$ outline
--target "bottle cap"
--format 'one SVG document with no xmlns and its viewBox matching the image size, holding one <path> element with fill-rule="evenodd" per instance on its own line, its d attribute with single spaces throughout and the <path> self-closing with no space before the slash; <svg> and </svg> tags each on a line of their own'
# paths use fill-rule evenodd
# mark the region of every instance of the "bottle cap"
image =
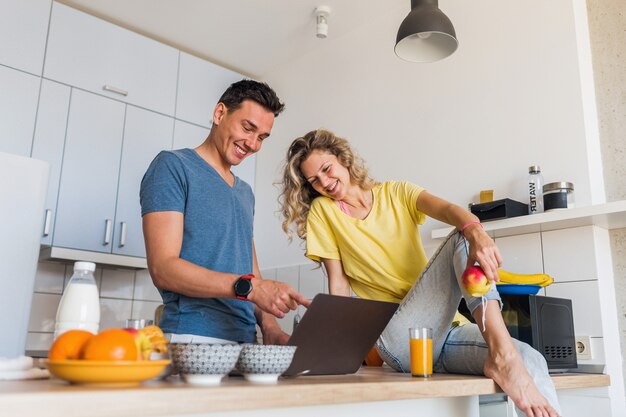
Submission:
<svg viewBox="0 0 626 417">
<path fill-rule="evenodd" d="M 92 262 L 79 261 L 74 263 L 74 271 L 81 270 L 86 270 L 92 272 L 94 272 L 96 268 L 96 264 Z"/>
<path fill-rule="evenodd" d="M 529 173 L 531 174 L 535 173 L 539 173 L 541 171 L 540 166 L 536 165 L 534 165 L 529 167 Z"/>
</svg>

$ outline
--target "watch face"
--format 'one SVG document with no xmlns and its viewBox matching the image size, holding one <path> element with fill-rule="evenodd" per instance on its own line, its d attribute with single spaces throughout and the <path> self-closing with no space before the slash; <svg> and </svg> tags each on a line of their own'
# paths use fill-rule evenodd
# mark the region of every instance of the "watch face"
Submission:
<svg viewBox="0 0 626 417">
<path fill-rule="evenodd" d="M 234 287 L 236 296 L 245 297 L 252 291 L 252 284 L 250 279 L 240 278 L 236 281 L 236 282 Z"/>
</svg>

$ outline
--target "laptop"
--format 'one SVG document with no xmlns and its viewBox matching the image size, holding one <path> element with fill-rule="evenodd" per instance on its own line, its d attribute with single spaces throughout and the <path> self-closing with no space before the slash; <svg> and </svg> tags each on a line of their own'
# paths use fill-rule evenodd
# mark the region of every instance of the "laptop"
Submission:
<svg viewBox="0 0 626 417">
<path fill-rule="evenodd" d="M 397 303 L 385 302 L 324 294 L 317 294 L 286 344 L 298 347 L 290 366 L 282 376 L 311 375 L 333 375 L 354 373 L 360 368 L 366 355 L 373 346 L 398 307 Z"/>
</svg>

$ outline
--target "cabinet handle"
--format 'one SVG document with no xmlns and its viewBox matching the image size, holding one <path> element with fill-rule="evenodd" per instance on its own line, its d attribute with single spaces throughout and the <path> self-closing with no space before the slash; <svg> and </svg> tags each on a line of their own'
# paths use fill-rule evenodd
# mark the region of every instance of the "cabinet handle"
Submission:
<svg viewBox="0 0 626 417">
<path fill-rule="evenodd" d="M 50 230 L 51 218 L 52 213 L 51 209 L 46 209 L 45 219 L 43 231 L 43 236 L 46 237 L 50 234 Z"/>
<path fill-rule="evenodd" d="M 124 247 L 125 245 L 126 235 L 126 231 L 127 227 L 126 226 L 126 222 L 123 221 L 119 224 L 121 225 L 120 240 L 119 247 Z"/>
<path fill-rule="evenodd" d="M 128 95 L 128 91 L 112 86 L 108 85 L 104 85 L 103 88 L 103 90 L 114 93 L 119 94 L 123 96 L 127 96 Z"/>
<path fill-rule="evenodd" d="M 105 230 L 104 243 L 103 243 L 105 246 L 109 244 L 110 244 L 111 236 L 111 230 L 112 220 L 110 219 L 106 219 L 105 224 Z"/>
</svg>

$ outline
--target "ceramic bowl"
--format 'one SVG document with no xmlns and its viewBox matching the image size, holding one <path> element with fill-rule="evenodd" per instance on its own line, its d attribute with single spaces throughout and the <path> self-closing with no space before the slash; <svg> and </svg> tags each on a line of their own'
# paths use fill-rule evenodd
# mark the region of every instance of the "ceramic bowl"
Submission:
<svg viewBox="0 0 626 417">
<path fill-rule="evenodd" d="M 242 349 L 242 345 L 238 344 L 206 344 L 184 343 L 170 343 L 169 348 L 174 367 L 187 383 L 202 385 L 214 385 L 219 384 L 224 376 L 234 369 L 236 363 Z"/>
<path fill-rule="evenodd" d="M 291 363 L 296 350 L 296 346 L 271 345 L 251 344 L 244 344 L 238 360 L 236 364 L 236 370 L 242 374 L 248 381 L 259 383 L 276 383 L 280 375 L 287 370 Z"/>
</svg>

